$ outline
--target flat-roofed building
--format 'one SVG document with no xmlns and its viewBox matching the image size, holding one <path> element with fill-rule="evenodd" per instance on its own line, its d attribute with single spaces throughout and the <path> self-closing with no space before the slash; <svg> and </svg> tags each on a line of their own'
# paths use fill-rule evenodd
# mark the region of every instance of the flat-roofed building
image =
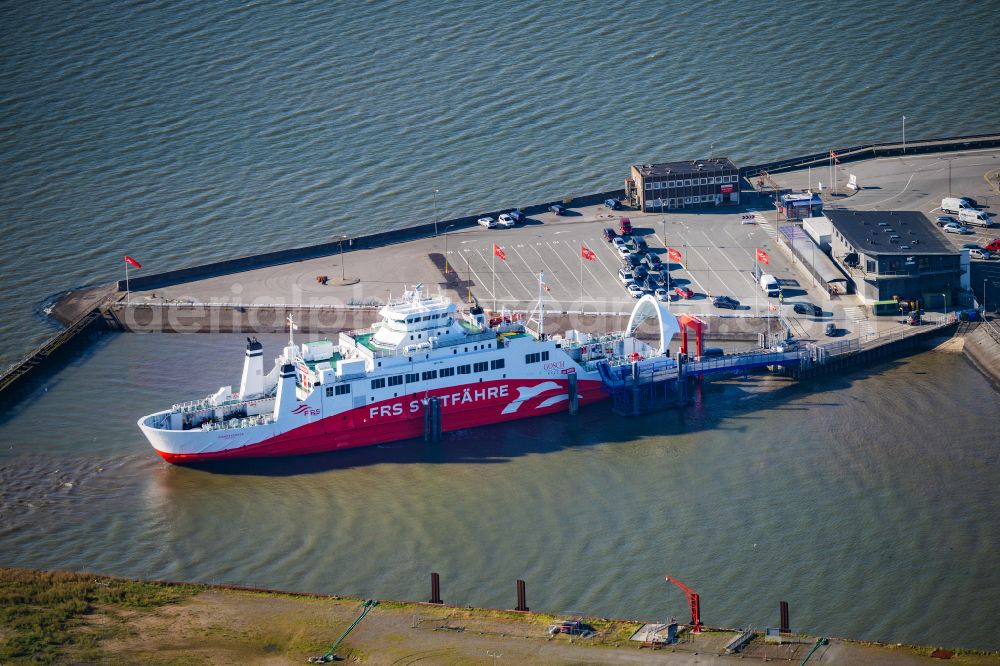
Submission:
<svg viewBox="0 0 1000 666">
<path fill-rule="evenodd" d="M 674 209 L 740 205 L 739 170 L 728 157 L 707 158 L 709 159 L 654 164 L 632 165 L 630 171 L 630 176 L 626 181 L 626 200 L 641 211 L 651 212 Z"/>
<path fill-rule="evenodd" d="M 903 300 L 918 300 L 931 307 L 951 304 L 961 287 L 962 268 L 960 252 L 945 242 L 941 231 L 920 211 L 858 211 L 838 209 L 823 212 L 832 225 L 830 241 L 832 258 L 843 267 L 854 283 L 856 291 L 866 303 L 896 299 Z"/>
</svg>

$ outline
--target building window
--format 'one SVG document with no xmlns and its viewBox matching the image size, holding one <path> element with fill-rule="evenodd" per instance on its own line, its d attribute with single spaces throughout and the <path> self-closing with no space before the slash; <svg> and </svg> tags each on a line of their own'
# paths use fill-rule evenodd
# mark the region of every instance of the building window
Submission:
<svg viewBox="0 0 1000 666">
<path fill-rule="evenodd" d="M 377 378 L 372 380 L 371 381 L 371 389 L 380 389 L 386 386 L 386 378 Z"/>
<path fill-rule="evenodd" d="M 525 364 L 531 364 L 540 362 L 541 358 L 540 353 L 530 353 L 525 356 Z"/>
<path fill-rule="evenodd" d="M 388 377 L 388 386 L 397 386 L 403 384 L 403 375 L 392 376 Z"/>
<path fill-rule="evenodd" d="M 439 376 L 443 378 L 453 376 L 455 373 L 455 369 L 450 367 L 446 368 L 441 368 L 439 372 Z"/>
<path fill-rule="evenodd" d="M 692 183 L 693 182 L 689 179 L 685 179 L 684 184 L 686 186 L 690 186 Z"/>
<path fill-rule="evenodd" d="M 478 362 L 474 364 L 473 369 L 475 373 L 487 372 L 489 365 L 487 362 Z"/>
<path fill-rule="evenodd" d="M 490 366 L 491 370 L 501 369 L 505 367 L 505 360 L 501 358 L 501 359 L 490 360 Z"/>
<path fill-rule="evenodd" d="M 413 383 L 419 381 L 419 373 L 406 373 L 406 383 Z"/>
<path fill-rule="evenodd" d="M 424 371 L 422 374 L 422 379 L 425 381 L 432 380 L 437 378 L 437 370 L 431 370 L 429 371 Z"/>
<path fill-rule="evenodd" d="M 457 370 L 458 374 L 463 375 L 471 374 L 471 366 L 467 364 L 458 366 Z"/>
<path fill-rule="evenodd" d="M 644 183 L 644 189 L 649 190 L 653 189 L 652 188 L 652 183 L 647 181 L 647 182 Z"/>
<path fill-rule="evenodd" d="M 351 391 L 351 385 L 347 383 L 343 384 L 339 384 L 334 387 L 334 395 L 340 395 L 349 394 Z"/>
<path fill-rule="evenodd" d="M 334 388 L 332 387 L 327 387 L 325 393 L 326 397 L 332 397 L 334 394 Z"/>
<path fill-rule="evenodd" d="M 549 359 L 549 353 L 548 351 L 544 351 L 541 353 L 541 357 L 542 361 L 548 361 Z"/>
<path fill-rule="evenodd" d="M 661 183 L 657 181 L 653 183 L 653 189 L 656 190 L 661 189 Z"/>
<path fill-rule="evenodd" d="M 876 269 L 876 265 L 874 261 L 872 260 L 867 260 L 866 263 L 866 271 L 870 273 L 874 273 Z"/>
</svg>

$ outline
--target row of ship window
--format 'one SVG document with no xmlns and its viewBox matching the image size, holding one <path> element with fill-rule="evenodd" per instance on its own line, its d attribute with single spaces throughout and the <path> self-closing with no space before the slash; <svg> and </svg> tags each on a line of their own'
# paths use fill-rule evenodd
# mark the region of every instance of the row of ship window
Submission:
<svg viewBox="0 0 1000 666">
<path fill-rule="evenodd" d="M 672 181 L 645 181 L 645 189 L 649 190 L 656 189 L 664 189 L 712 184 L 735 183 L 739 180 L 737 175 L 730 175 L 726 176 L 688 179 Z"/>
<path fill-rule="evenodd" d="M 465 375 L 501 369 L 505 368 L 505 358 L 493 359 L 493 360 L 460 365 L 456 367 L 449 367 L 425 371 L 421 373 L 408 373 L 386 377 L 371 379 L 371 390 L 401 385 L 405 382 L 414 383 L 421 380 L 426 381 L 453 376 L 456 374 Z M 342 383 L 326 388 L 326 397 L 351 393 L 351 383 Z M 525 362 L 529 364 L 549 360 L 549 351 L 526 354 Z"/>
</svg>

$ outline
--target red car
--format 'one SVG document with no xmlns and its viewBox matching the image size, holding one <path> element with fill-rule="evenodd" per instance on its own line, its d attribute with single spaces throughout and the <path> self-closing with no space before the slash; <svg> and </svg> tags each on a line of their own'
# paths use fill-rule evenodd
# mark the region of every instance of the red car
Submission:
<svg viewBox="0 0 1000 666">
<path fill-rule="evenodd" d="M 689 287 L 683 286 L 675 287 L 675 293 L 684 299 L 690 299 L 694 297 L 694 293 Z"/>
<path fill-rule="evenodd" d="M 988 250 L 992 252 L 1000 252 L 1000 238 L 995 238 L 988 243 L 989 244 L 984 245 L 984 249 Z"/>
<path fill-rule="evenodd" d="M 619 222 L 619 233 L 623 236 L 627 236 L 632 234 L 633 229 L 629 217 L 620 217 Z"/>
</svg>

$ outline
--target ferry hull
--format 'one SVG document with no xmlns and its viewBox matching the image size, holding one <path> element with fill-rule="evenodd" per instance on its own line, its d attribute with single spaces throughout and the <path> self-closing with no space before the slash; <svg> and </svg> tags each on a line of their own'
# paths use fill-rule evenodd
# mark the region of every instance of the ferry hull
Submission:
<svg viewBox="0 0 1000 666">
<path fill-rule="evenodd" d="M 299 425 L 287 425 L 282 433 L 276 425 L 255 427 L 216 435 L 230 438 L 235 445 L 215 450 L 217 442 L 203 444 L 184 442 L 187 435 L 201 436 L 201 432 L 191 431 L 173 433 L 143 428 L 162 459 L 175 464 L 195 463 L 222 460 L 306 455 L 422 437 L 424 433 L 423 399 L 436 396 L 442 401 L 441 428 L 443 432 L 454 431 L 566 411 L 568 407 L 567 379 L 554 379 L 501 380 L 435 390 L 373 403 Z M 578 400 L 581 407 L 608 398 L 599 380 L 581 379 L 578 383 Z"/>
</svg>

